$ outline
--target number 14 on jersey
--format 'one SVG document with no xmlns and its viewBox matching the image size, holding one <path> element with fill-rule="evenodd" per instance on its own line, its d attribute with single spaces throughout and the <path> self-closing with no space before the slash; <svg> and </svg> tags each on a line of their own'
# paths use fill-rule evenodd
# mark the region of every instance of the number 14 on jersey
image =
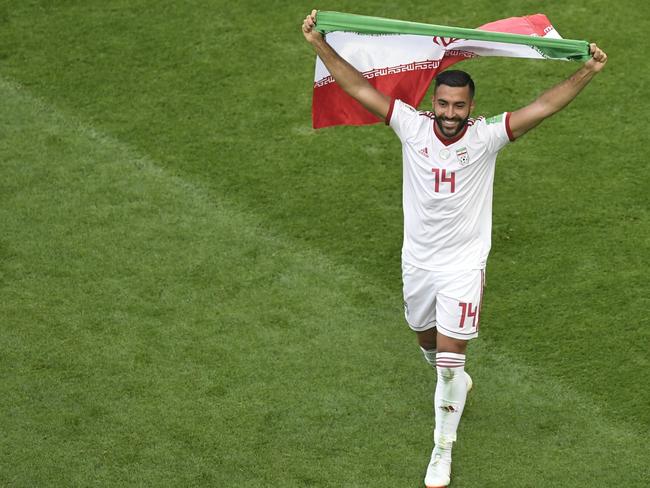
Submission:
<svg viewBox="0 0 650 488">
<path fill-rule="evenodd" d="M 440 193 L 440 187 L 442 183 L 450 183 L 450 189 L 449 193 L 455 193 L 455 172 L 451 171 L 448 173 L 446 169 L 432 168 L 432 171 L 434 175 L 434 189 L 436 193 Z"/>
</svg>

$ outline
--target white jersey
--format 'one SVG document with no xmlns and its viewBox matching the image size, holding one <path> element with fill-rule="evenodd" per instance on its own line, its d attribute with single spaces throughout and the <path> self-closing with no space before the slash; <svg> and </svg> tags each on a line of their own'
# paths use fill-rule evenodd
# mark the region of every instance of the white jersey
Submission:
<svg viewBox="0 0 650 488">
<path fill-rule="evenodd" d="M 443 141 L 434 131 L 434 115 L 430 112 L 420 112 L 400 100 L 393 100 L 386 121 L 394 130 L 402 142 L 403 164 L 403 191 L 404 237 L 402 252 L 402 261 L 422 269 L 439 270 L 484 269 L 491 245 L 492 201 L 495 163 L 498 151 L 513 139 L 509 124 L 509 112 L 487 119 L 483 118 L 469 119 L 463 131 L 453 139 Z"/>
</svg>

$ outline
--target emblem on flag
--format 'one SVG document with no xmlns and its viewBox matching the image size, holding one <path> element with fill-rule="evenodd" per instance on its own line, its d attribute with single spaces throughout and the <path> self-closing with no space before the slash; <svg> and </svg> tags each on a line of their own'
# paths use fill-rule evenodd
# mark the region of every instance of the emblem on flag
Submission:
<svg viewBox="0 0 650 488">
<path fill-rule="evenodd" d="M 459 162 L 462 166 L 469 164 L 469 156 L 466 147 L 463 147 L 456 150 L 457 157 Z"/>
</svg>

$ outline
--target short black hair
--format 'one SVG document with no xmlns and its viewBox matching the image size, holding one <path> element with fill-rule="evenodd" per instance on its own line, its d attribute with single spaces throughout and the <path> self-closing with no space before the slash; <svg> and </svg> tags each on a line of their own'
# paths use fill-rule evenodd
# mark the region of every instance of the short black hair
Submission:
<svg viewBox="0 0 650 488">
<path fill-rule="evenodd" d="M 460 70 L 447 70 L 449 71 L 444 71 L 436 76 L 435 83 L 434 94 L 439 85 L 445 85 L 453 87 L 462 87 L 469 86 L 470 94 L 470 98 L 473 99 L 475 92 L 475 86 L 474 82 L 469 74 Z"/>
</svg>

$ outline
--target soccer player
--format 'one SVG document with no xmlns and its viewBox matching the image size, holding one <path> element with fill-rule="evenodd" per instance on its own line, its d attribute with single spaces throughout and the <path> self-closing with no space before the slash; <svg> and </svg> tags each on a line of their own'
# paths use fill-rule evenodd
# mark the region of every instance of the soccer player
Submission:
<svg viewBox="0 0 650 488">
<path fill-rule="evenodd" d="M 427 488 L 446 487 L 450 481 L 452 447 L 471 381 L 464 369 L 467 342 L 478 335 L 485 266 L 491 244 L 492 196 L 495 163 L 498 151 L 568 105 L 604 66 L 607 60 L 606 54 L 594 44 L 590 45 L 591 58 L 567 79 L 548 90 L 527 106 L 489 118 L 469 118 L 474 106 L 474 83 L 467 73 L 455 70 L 443 72 L 436 77 L 432 112 L 421 112 L 399 100 L 392 99 L 375 89 L 358 71 L 335 52 L 320 33 L 314 29 L 317 10 L 313 10 L 303 21 L 303 34 L 341 88 L 371 112 L 383 119 L 395 132 L 402 143 L 404 235 L 402 254 L 403 289 L 406 321 L 416 334 L 425 359 L 436 370 L 434 446 L 424 481 Z"/>
</svg>

